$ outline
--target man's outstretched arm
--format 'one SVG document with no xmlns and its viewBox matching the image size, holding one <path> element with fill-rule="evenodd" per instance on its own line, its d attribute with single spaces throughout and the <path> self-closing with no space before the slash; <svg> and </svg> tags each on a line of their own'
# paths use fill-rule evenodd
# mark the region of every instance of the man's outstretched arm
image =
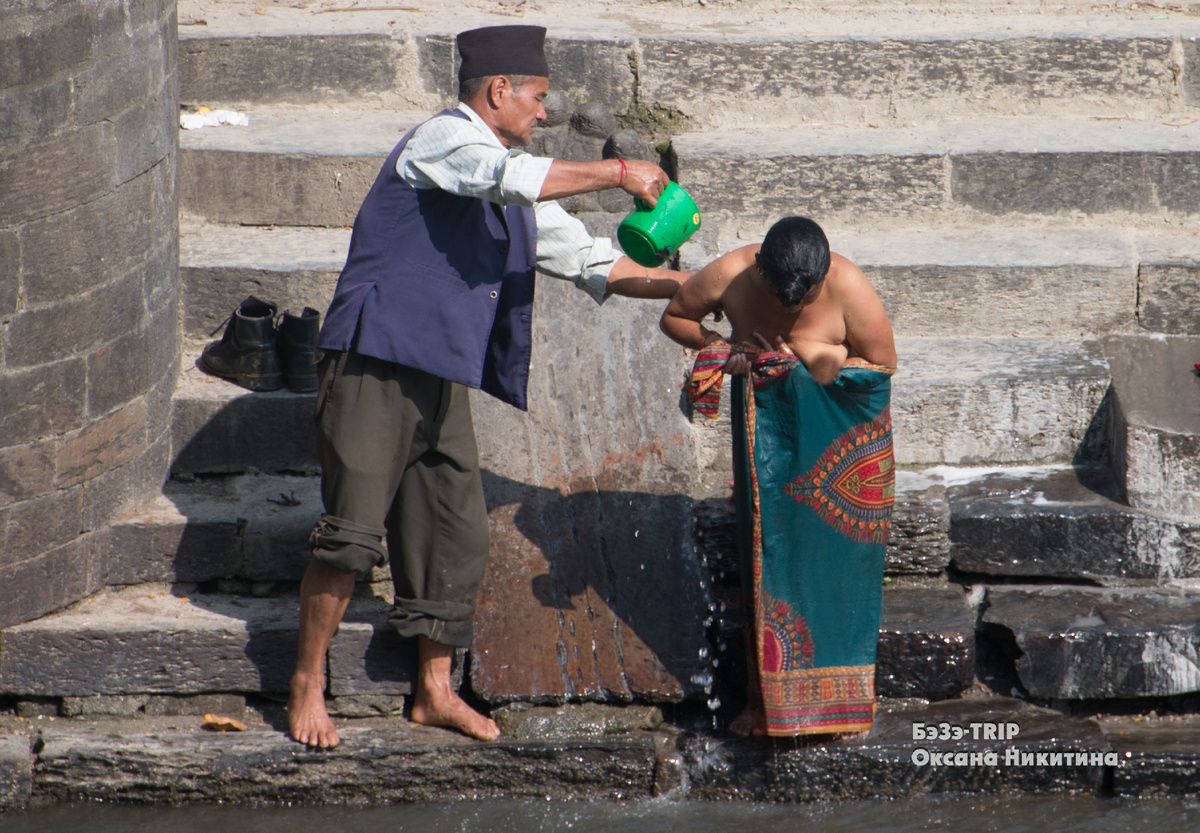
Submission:
<svg viewBox="0 0 1200 833">
<path fill-rule="evenodd" d="M 608 276 L 606 288 L 610 294 L 647 299 L 666 299 L 674 297 L 680 286 L 691 277 L 690 273 L 661 268 L 641 266 L 626 256 L 622 256 L 613 266 Z"/>
</svg>

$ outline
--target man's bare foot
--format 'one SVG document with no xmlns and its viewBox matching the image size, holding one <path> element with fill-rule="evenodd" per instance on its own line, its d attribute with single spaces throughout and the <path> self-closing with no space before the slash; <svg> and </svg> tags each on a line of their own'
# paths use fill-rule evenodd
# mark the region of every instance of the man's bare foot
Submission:
<svg viewBox="0 0 1200 833">
<path fill-rule="evenodd" d="M 762 713 L 748 706 L 730 723 L 729 729 L 736 734 L 743 736 L 763 736 L 767 735 L 765 718 Z"/>
<path fill-rule="evenodd" d="M 417 686 L 410 717 L 413 722 L 424 725 L 453 728 L 471 737 L 486 741 L 494 740 L 500 736 L 500 729 L 493 720 L 475 711 L 453 690 L 450 679 L 451 659 L 455 648 L 435 643 L 424 637 L 418 637 L 419 662 Z"/>
<path fill-rule="evenodd" d="M 323 748 L 332 748 L 337 746 L 340 740 L 335 727 L 327 712 L 324 699 L 324 680 L 319 676 L 297 671 L 291 680 L 289 701 L 287 707 L 290 733 L 293 739 L 308 746 Z"/>
</svg>

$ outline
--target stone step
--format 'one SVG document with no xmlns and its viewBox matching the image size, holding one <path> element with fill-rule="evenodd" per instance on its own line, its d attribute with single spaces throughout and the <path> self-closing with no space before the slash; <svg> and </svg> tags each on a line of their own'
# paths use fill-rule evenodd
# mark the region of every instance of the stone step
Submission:
<svg viewBox="0 0 1200 833">
<path fill-rule="evenodd" d="M 251 110 L 247 127 L 226 126 L 181 132 L 179 182 L 181 213 L 215 222 L 254 225 L 302 225 L 344 227 L 351 225 L 362 201 L 378 173 L 384 158 L 408 129 L 426 119 L 429 113 L 365 112 L 354 110 L 325 108 L 316 112 L 262 109 Z"/>
<path fill-rule="evenodd" d="M 1122 336 L 1106 339 L 1105 347 L 1112 357 L 1114 410 L 1117 416 L 1114 454 L 1116 467 L 1128 502 L 1136 507 L 1171 517 L 1200 523 L 1200 379 L 1194 367 L 1200 359 L 1200 336 L 1156 336 Z"/>
<path fill-rule="evenodd" d="M 876 693 L 882 697 L 898 698 L 915 697 L 938 700 L 957 696 L 972 685 L 975 672 L 975 611 L 961 587 L 885 588 L 883 595 L 883 612 L 876 661 Z"/>
<path fill-rule="evenodd" d="M 1137 306 L 1153 302 L 1138 296 L 1138 268 L 1142 246 L 1161 248 L 1157 240 L 1120 228 L 971 225 L 918 228 L 902 221 L 867 231 L 834 223 L 824 226 L 833 250 L 849 258 L 865 272 L 883 302 L 895 332 L 900 335 L 941 336 L 1083 336 L 1129 329 L 1134 323 Z M 681 249 L 681 269 L 697 270 L 718 254 L 748 243 L 731 235 L 714 240 L 711 236 Z M 1164 287 L 1159 294 L 1165 304 L 1174 293 Z M 1190 250 L 1200 259 L 1200 245 L 1193 243 Z M 1180 239 L 1179 252 L 1189 251 Z"/>
<path fill-rule="evenodd" d="M 107 590 L 64 611 L 2 631 L 3 651 L 0 655 L 0 692 L 15 697 L 84 697 L 102 695 L 236 693 L 285 693 L 295 665 L 299 602 L 297 596 L 265 598 L 199 593 L 179 595 L 166 585 L 142 585 L 118 590 Z M 334 697 L 370 694 L 400 696 L 410 693 L 416 650 L 386 624 L 389 605 L 379 598 L 355 597 L 329 649 L 328 694 Z"/>
<path fill-rule="evenodd" d="M 632 115 L 715 126 L 770 123 L 912 119 L 949 111 L 968 114 L 1159 113 L 1197 102 L 1197 79 L 1179 69 L 1193 61 L 1200 26 L 1184 17 L 1160 21 L 1093 17 L 1074 20 L 1012 13 L 948 16 L 940 5 L 938 14 L 853 17 L 817 12 L 771 16 L 765 25 L 750 25 L 748 16 L 721 22 L 692 14 L 674 27 L 668 18 L 640 19 L 636 10 L 607 9 L 603 18 L 551 19 L 547 51 L 555 87 Z M 493 17 L 446 10 L 431 18 L 385 10 L 337 16 L 271 7 L 257 20 L 206 14 L 208 25 L 180 27 L 180 99 L 193 104 L 340 103 L 351 95 L 370 107 L 432 107 L 456 94 L 454 31 L 495 22 Z"/>
<path fill-rule="evenodd" d="M 1177 335 L 1200 335 L 1200 256 L 1196 249 L 1196 241 L 1194 237 L 1168 238 L 1142 241 L 1139 247 L 1138 288 L 1138 325 L 1145 330 Z"/>
<path fill-rule="evenodd" d="M 947 464 L 1051 462 L 1100 457 L 1107 442 L 1107 414 L 1102 410 L 1110 376 L 1098 343 L 1060 339 L 1010 338 L 936 338 L 902 337 L 897 339 L 900 367 L 892 382 L 892 413 L 897 464 Z"/>
<path fill-rule="evenodd" d="M 286 309 L 298 311 L 309 305 L 324 314 L 330 301 L 349 246 L 350 232 L 342 228 L 243 227 L 194 224 L 184 224 L 180 230 L 180 271 L 184 336 L 196 339 L 219 339 L 225 322 L 242 299 L 251 294 L 276 303 L 281 312 Z"/>
<path fill-rule="evenodd" d="M 299 581 L 310 560 L 309 536 L 322 511 L 318 476 L 243 475 L 198 479 L 188 482 L 166 481 L 161 495 L 118 520 L 110 532 L 107 582 L 113 585 L 133 585 L 150 582 L 207 582 L 231 580 L 249 584 L 266 583 Z"/>
<path fill-rule="evenodd" d="M 1200 201 L 1200 130 L 1167 126 L 1159 120 L 1020 119 L 956 121 L 904 129 L 810 126 L 784 131 L 773 129 L 687 133 L 673 137 L 680 183 L 694 196 L 706 217 L 723 223 L 741 218 L 772 218 L 800 212 L 814 216 L 858 221 L 862 215 L 986 218 L 1007 215 L 1061 216 L 1104 215 L 1156 217 L 1196 215 Z"/>
<path fill-rule="evenodd" d="M 953 546 L 953 566 L 962 572 L 992 577 L 1085 580 L 1111 585 L 1166 582 L 1200 578 L 1200 524 L 1167 519 L 1128 506 L 1116 501 L 1117 485 L 1108 472 L 1061 466 L 1055 467 L 986 470 L 975 473 L 965 470 L 933 470 L 932 474 L 943 473 L 954 485 L 948 488 L 950 508 L 950 536 Z"/>
<path fill-rule="evenodd" d="M 1097 700 L 1169 696 L 1200 691 L 1200 666 L 1198 622 L 1200 618 L 1200 593 L 1190 588 L 1105 588 L 1042 585 L 1029 587 L 1011 586 L 989 586 L 982 623 L 994 633 L 1006 633 L 1015 643 L 1019 681 L 1031 697 L 1053 700 Z"/>
<path fill-rule="evenodd" d="M 175 475 L 257 472 L 291 472 L 310 473 L 317 470 L 313 416 L 316 393 L 293 393 L 285 387 L 277 391 L 253 392 L 205 372 L 198 367 L 199 348 L 194 344 L 182 357 L 180 379 L 173 398 L 171 431 L 172 439 L 171 472 Z"/>
</svg>

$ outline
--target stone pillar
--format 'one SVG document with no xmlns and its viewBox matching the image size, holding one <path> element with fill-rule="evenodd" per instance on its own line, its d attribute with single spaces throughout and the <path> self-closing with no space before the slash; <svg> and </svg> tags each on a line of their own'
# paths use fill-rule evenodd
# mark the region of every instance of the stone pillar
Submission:
<svg viewBox="0 0 1200 833">
<path fill-rule="evenodd" d="M 168 469 L 170 401 L 179 364 L 178 263 L 176 16 L 174 0 L 9 0 L 0 7 L 0 627 L 34 618 L 79 599 L 105 584 L 107 530 L 113 519 L 158 491 Z"/>
</svg>

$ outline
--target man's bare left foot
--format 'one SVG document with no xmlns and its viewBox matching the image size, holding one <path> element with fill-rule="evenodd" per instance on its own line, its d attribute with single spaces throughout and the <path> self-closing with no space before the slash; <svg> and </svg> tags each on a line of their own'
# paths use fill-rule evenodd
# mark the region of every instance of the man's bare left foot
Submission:
<svg viewBox="0 0 1200 833">
<path fill-rule="evenodd" d="M 471 708 L 457 693 L 451 685 L 451 665 L 455 648 L 434 642 L 421 635 L 418 639 L 418 676 L 411 716 L 413 722 L 424 725 L 445 727 L 455 729 L 471 737 L 491 742 L 500 736 L 500 729 L 494 721 Z"/>
<path fill-rule="evenodd" d="M 341 742 L 334 725 L 327 712 L 324 699 L 324 681 L 320 678 L 313 679 L 312 675 L 297 671 L 291 681 L 289 699 L 287 708 L 290 733 L 293 739 L 308 746 L 326 749 L 335 747 Z"/>
<path fill-rule="evenodd" d="M 486 741 L 492 741 L 498 738 L 500 734 L 499 728 L 493 720 L 475 711 L 454 692 L 441 692 L 441 696 L 418 690 L 411 712 L 411 721 L 423 725 L 445 727 L 455 729 L 471 737 Z"/>
</svg>

